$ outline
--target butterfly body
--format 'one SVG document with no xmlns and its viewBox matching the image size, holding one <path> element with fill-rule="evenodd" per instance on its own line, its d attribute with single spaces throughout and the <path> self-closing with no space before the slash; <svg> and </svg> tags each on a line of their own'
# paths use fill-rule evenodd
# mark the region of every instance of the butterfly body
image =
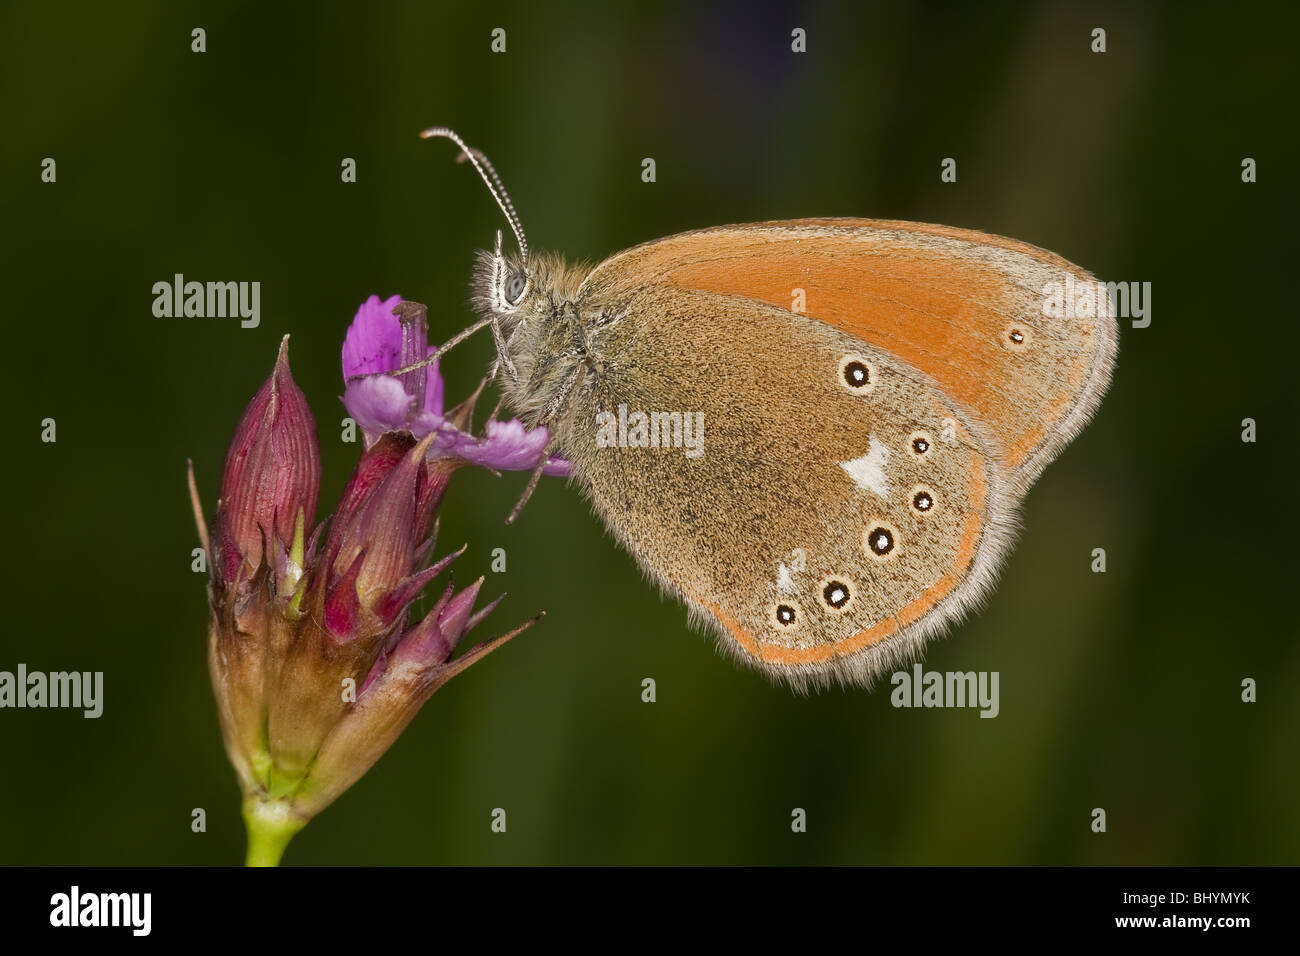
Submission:
<svg viewBox="0 0 1300 956">
<path fill-rule="evenodd" d="M 527 423 L 550 429 L 553 455 L 571 461 L 573 478 L 616 537 L 663 588 L 681 598 L 733 656 L 795 686 L 839 682 L 863 684 L 904 660 L 987 593 L 1013 538 L 1017 507 L 1031 483 L 1095 410 L 1113 366 L 1117 330 L 1107 302 L 1091 316 L 1054 319 L 1043 313 L 1044 291 L 1054 280 L 1093 281 L 1086 272 L 1040 249 L 980 233 L 907 223 L 826 219 L 718 227 L 646 243 L 590 267 L 538 255 L 525 262 L 484 254 L 474 285 L 476 306 L 499 325 L 509 374 L 501 375 L 505 399 Z"/>
</svg>

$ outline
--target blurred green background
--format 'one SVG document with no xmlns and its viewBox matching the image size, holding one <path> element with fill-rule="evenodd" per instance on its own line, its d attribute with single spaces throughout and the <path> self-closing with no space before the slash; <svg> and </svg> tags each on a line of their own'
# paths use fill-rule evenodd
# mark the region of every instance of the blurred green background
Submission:
<svg viewBox="0 0 1300 956">
<path fill-rule="evenodd" d="M 1045 474 L 1026 502 L 1023 537 L 986 609 L 927 652 L 926 669 L 1000 671 L 1002 714 L 891 708 L 888 688 L 797 696 L 729 663 L 650 587 L 563 482 L 547 480 L 516 527 L 502 524 L 525 476 L 462 473 L 442 512 L 444 549 L 470 542 L 460 574 L 490 573 L 487 592 L 509 591 L 493 632 L 546 608 L 544 623 L 440 691 L 378 766 L 292 842 L 285 863 L 1275 864 L 1300 862 L 1297 744 L 1300 722 L 1295 483 L 1296 69 L 1294 8 L 1043 4 L 796 6 L 649 4 L 620 10 L 596 1 L 577 4 L 32 4 L 0 11 L 5 304 L 2 669 L 105 671 L 105 712 L 0 710 L 0 864 L 236 864 L 243 859 L 237 788 L 222 749 L 205 666 L 205 602 L 183 477 L 190 456 L 211 509 L 232 428 L 290 332 L 294 374 L 318 413 L 324 462 L 322 514 L 335 502 L 360 448 L 339 441 L 341 334 L 365 296 L 398 293 L 430 304 L 435 340 L 464 326 L 471 255 L 503 222 L 450 143 L 421 143 L 418 129 L 448 123 L 491 156 L 510 187 L 534 246 L 597 259 L 635 243 L 708 224 L 827 215 L 902 218 L 984 229 L 1045 246 L 1106 278 L 1153 283 L 1151 327 L 1123 330 L 1116 380 L 1095 421 Z M 197 280 L 260 280 L 262 323 L 153 317 L 151 285 L 179 272 Z M 449 397 L 470 390 L 492 351 L 482 336 L 448 364 Z M 940 160 L 958 159 L 958 183 L 940 184 Z M 489 832 L 492 808 L 508 810 L 508 833 Z M 1090 832 L 1091 808 L 1108 810 L 1108 833 Z M 508 572 L 488 573 L 494 547 L 508 550 Z M 357 159 L 358 183 L 340 183 L 342 158 Z M 1092 548 L 1107 549 L 1108 573 L 1090 573 Z M 1242 678 L 1258 680 L 1258 703 L 1240 702 Z M 489 52 L 492 28 L 507 29 L 507 53 Z M 790 52 L 792 28 L 807 29 L 808 53 Z M 1107 29 L 1107 53 L 1089 52 L 1093 27 Z M 1258 184 L 1240 182 L 1245 156 L 1258 160 Z M 42 158 L 57 159 L 57 184 L 40 182 Z M 44 417 L 57 418 L 57 444 L 39 441 Z M 1240 441 L 1242 418 L 1257 419 L 1258 443 Z M 793 807 L 808 811 L 807 833 L 790 832 Z M 192 28 L 207 30 L 207 53 L 190 52 Z M 641 703 L 642 678 L 657 680 L 658 702 Z M 207 833 L 190 832 L 194 807 L 207 809 Z M 657 159 L 658 182 L 640 181 L 645 156 Z"/>
</svg>

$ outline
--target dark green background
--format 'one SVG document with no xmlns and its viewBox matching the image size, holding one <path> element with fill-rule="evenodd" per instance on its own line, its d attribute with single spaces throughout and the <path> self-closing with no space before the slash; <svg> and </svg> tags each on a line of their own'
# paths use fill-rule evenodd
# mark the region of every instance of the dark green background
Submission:
<svg viewBox="0 0 1300 956">
<path fill-rule="evenodd" d="M 884 689 L 797 696 L 729 663 L 647 584 L 563 482 L 546 481 L 517 527 L 502 524 L 525 479 L 462 473 L 441 514 L 445 548 L 471 542 L 461 575 L 488 572 L 491 548 L 508 549 L 508 573 L 489 576 L 488 591 L 510 591 L 486 636 L 545 608 L 543 624 L 442 690 L 376 768 L 293 841 L 286 863 L 1294 863 L 1299 860 L 1295 436 L 1296 22 L 1253 6 L 872 5 L 855 8 L 505 3 L 501 5 L 30 4 L 0 12 L 5 390 L 1 668 L 104 670 L 105 716 L 93 722 L 72 711 L 0 711 L 0 863 L 239 863 L 244 845 L 236 785 L 221 746 L 204 662 L 205 603 L 183 477 L 190 456 L 210 508 L 232 427 L 290 331 L 294 372 L 320 420 L 327 514 L 359 452 L 339 440 L 339 343 L 357 305 L 372 292 L 429 302 L 436 339 L 464 326 L 470 257 L 503 223 L 450 144 L 418 141 L 421 127 L 448 123 L 494 158 L 537 246 L 591 259 L 661 235 L 717 223 L 828 215 L 903 218 L 985 229 L 1045 246 L 1108 279 L 1153 282 L 1151 327 L 1123 330 L 1116 377 L 1096 420 L 1045 474 L 1026 502 L 1023 537 L 986 609 L 927 652 L 927 669 L 1000 671 L 1001 716 L 987 721 L 966 710 L 894 710 Z M 153 318 L 151 286 L 178 271 L 193 279 L 262 281 L 262 322 Z M 484 336 L 449 363 L 450 396 L 468 391 L 491 353 Z M 958 158 L 958 183 L 940 184 L 940 159 Z M 1109 573 L 1089 573 L 1092 548 L 1107 548 Z M 489 31 L 507 28 L 508 53 L 489 53 Z M 1108 53 L 1089 52 L 1092 27 L 1108 29 Z M 1240 182 L 1242 157 L 1258 159 L 1259 183 Z M 507 808 L 508 833 L 489 832 L 491 808 Z M 341 158 L 357 159 L 359 183 L 340 183 Z M 792 27 L 808 30 L 808 53 L 790 53 Z M 1245 676 L 1259 680 L 1259 703 L 1239 701 Z M 1091 808 L 1108 810 L 1108 833 L 1090 832 Z M 44 417 L 58 419 L 57 445 L 39 441 Z M 807 809 L 808 833 L 790 832 L 791 808 Z M 1258 444 L 1239 440 L 1244 417 L 1258 420 Z M 189 52 L 194 26 L 207 29 L 207 53 Z M 45 156 L 58 160 L 57 184 L 39 181 Z M 657 159 L 658 183 L 640 182 L 644 156 Z M 207 808 L 207 833 L 190 832 L 193 807 Z M 645 676 L 658 681 L 658 703 L 640 702 Z"/>
</svg>

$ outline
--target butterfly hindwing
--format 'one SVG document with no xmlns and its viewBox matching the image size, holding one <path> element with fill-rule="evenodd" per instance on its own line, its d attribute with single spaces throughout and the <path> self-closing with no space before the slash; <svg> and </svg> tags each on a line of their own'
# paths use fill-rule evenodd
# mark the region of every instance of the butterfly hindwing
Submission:
<svg viewBox="0 0 1300 956">
<path fill-rule="evenodd" d="M 594 423 L 599 416 L 665 413 L 691 417 L 699 447 L 598 447 L 592 426 L 574 427 L 565 445 L 598 513 L 649 573 L 707 619 L 735 655 L 796 684 L 832 679 L 865 682 L 961 610 L 988 581 L 1008 535 L 996 466 L 977 424 L 924 374 L 889 354 L 821 321 L 739 297 L 661 285 L 614 304 L 620 316 L 603 338 L 600 384 L 584 396 L 574 422 Z"/>
</svg>

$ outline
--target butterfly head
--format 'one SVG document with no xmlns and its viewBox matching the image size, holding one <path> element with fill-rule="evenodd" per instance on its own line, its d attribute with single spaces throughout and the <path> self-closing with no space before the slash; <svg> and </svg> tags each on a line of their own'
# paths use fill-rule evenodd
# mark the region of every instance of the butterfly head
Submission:
<svg viewBox="0 0 1300 956">
<path fill-rule="evenodd" d="M 482 319 L 477 327 L 491 327 L 498 355 L 492 374 L 505 369 L 507 397 L 535 423 L 553 414 L 570 387 L 576 366 L 587 355 L 581 317 L 574 303 L 582 280 L 591 267 L 569 267 L 560 256 L 532 256 L 520 219 L 497 172 L 487 157 L 447 127 L 432 127 L 421 132 L 423 138 L 445 138 L 453 141 L 462 149 L 458 159 L 473 166 L 509 224 L 519 251 L 508 255 L 503 251 L 501 231 L 497 231 L 492 252 L 480 252 L 472 281 L 472 304 Z"/>
<path fill-rule="evenodd" d="M 517 254 L 503 254 L 498 243 L 493 251 L 479 251 L 471 286 L 472 306 L 482 319 L 490 321 L 497 339 L 498 363 L 506 372 L 507 398 L 531 425 L 538 420 L 532 414 L 550 406 L 584 357 L 584 350 L 576 346 L 585 339 L 581 327 L 583 321 L 574 304 L 581 283 L 591 266 L 568 264 L 562 256 L 544 253 L 531 255 L 527 260 Z"/>
<path fill-rule="evenodd" d="M 472 282 L 473 305 L 478 313 L 485 318 L 495 319 L 506 333 L 512 331 L 527 314 L 530 300 L 535 300 L 539 285 L 530 264 L 522 253 L 506 255 L 502 249 L 502 233 L 498 230 L 493 250 L 479 252 Z"/>
</svg>

